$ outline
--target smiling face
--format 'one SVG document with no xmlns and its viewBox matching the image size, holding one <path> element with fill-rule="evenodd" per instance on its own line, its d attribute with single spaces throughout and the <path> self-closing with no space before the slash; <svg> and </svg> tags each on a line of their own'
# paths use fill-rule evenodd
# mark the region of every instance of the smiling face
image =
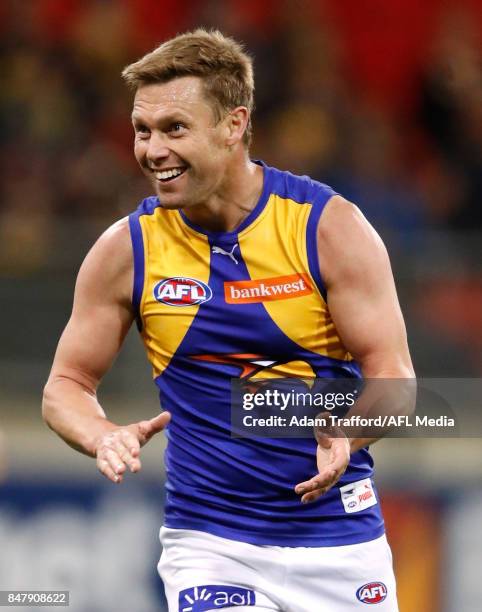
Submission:
<svg viewBox="0 0 482 612">
<path fill-rule="evenodd" d="M 229 118 L 216 122 L 213 106 L 206 98 L 200 77 L 179 77 L 166 83 L 157 83 L 140 86 L 136 93 L 132 116 L 135 133 L 135 156 L 141 168 L 153 185 L 163 207 L 172 209 L 189 207 L 208 201 L 222 183 L 229 159 L 229 153 L 232 142 L 232 131 L 229 127 Z"/>
</svg>

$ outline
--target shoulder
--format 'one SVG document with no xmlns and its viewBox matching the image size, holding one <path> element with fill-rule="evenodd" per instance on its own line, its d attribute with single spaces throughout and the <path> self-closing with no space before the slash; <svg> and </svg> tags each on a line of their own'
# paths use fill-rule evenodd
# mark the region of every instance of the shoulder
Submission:
<svg viewBox="0 0 482 612">
<path fill-rule="evenodd" d="M 385 266 L 388 260 L 386 249 L 379 235 L 367 220 L 357 206 L 339 195 L 335 195 L 329 199 L 319 219 L 317 230 L 317 241 L 320 264 L 324 277 L 328 282 L 335 271 L 343 272 L 344 274 L 359 275 L 369 267 Z"/>
<path fill-rule="evenodd" d="M 95 260 L 99 262 L 105 270 L 112 272 L 117 272 L 132 265 L 132 253 L 129 224 L 128 217 L 124 217 L 112 225 L 101 235 L 93 246 L 87 257 Z"/>
<path fill-rule="evenodd" d="M 101 291 L 113 296 L 122 301 L 130 302 L 132 289 L 133 267 L 133 259 L 128 216 L 110 226 L 98 239 L 92 247 L 84 260 L 80 269 L 77 284 L 78 288 L 96 292 Z"/>
<path fill-rule="evenodd" d="M 367 240 L 381 243 L 381 240 L 377 233 L 356 205 L 339 195 L 334 195 L 328 201 L 320 218 L 318 226 L 318 238 L 323 240 L 340 242 L 340 238 L 351 238 L 350 243 L 359 238 L 363 243 Z M 343 248 L 349 247 L 351 245 L 344 243 Z"/>
<path fill-rule="evenodd" d="M 301 204 L 310 204 L 322 208 L 330 198 L 337 193 L 328 185 L 315 180 L 306 175 L 298 175 L 269 166 L 265 166 L 268 173 L 270 184 L 270 191 L 281 198 L 290 199 Z"/>
</svg>

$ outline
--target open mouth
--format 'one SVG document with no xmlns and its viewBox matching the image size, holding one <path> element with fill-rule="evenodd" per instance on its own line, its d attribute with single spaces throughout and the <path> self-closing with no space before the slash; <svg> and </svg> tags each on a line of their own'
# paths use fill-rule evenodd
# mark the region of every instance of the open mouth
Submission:
<svg viewBox="0 0 482 612">
<path fill-rule="evenodd" d="M 159 182 L 164 183 L 172 182 L 181 176 L 187 169 L 187 167 L 177 167 L 161 171 L 157 171 L 154 173 L 156 178 Z"/>
</svg>

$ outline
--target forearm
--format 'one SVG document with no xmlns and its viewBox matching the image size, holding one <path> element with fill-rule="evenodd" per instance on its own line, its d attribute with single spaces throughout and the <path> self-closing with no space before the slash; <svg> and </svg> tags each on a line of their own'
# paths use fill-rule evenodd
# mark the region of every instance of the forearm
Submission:
<svg viewBox="0 0 482 612">
<path fill-rule="evenodd" d="M 355 407 L 353 414 L 373 418 L 377 416 L 404 416 L 411 415 L 415 409 L 416 397 L 416 383 L 414 371 L 411 364 L 381 370 L 364 368 L 365 375 L 369 380 Z M 389 428 L 369 427 L 370 437 L 363 436 L 363 428 L 356 437 L 350 437 L 350 452 L 353 453 L 374 443 L 385 436 Z"/>
<path fill-rule="evenodd" d="M 91 457 L 95 456 L 95 441 L 105 433 L 116 428 L 116 425 L 107 420 L 104 412 L 97 399 L 95 392 L 88 389 L 73 379 L 58 376 L 50 379 L 44 390 L 42 408 L 42 413 L 45 423 L 68 444 L 76 450 Z"/>
</svg>

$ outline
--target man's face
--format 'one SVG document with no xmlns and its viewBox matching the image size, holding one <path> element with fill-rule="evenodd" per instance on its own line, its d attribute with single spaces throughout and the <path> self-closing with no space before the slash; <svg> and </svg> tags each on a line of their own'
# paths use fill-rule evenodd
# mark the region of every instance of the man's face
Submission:
<svg viewBox="0 0 482 612">
<path fill-rule="evenodd" d="M 135 133 L 135 156 L 143 171 L 152 183 L 163 207 L 173 209 L 189 207 L 205 201 L 213 194 L 223 178 L 227 160 L 226 132 L 221 121 L 216 125 L 213 108 L 203 93 L 202 82 L 198 77 L 181 77 L 168 82 L 145 85 L 138 89 L 135 96 L 132 116 Z"/>
</svg>

